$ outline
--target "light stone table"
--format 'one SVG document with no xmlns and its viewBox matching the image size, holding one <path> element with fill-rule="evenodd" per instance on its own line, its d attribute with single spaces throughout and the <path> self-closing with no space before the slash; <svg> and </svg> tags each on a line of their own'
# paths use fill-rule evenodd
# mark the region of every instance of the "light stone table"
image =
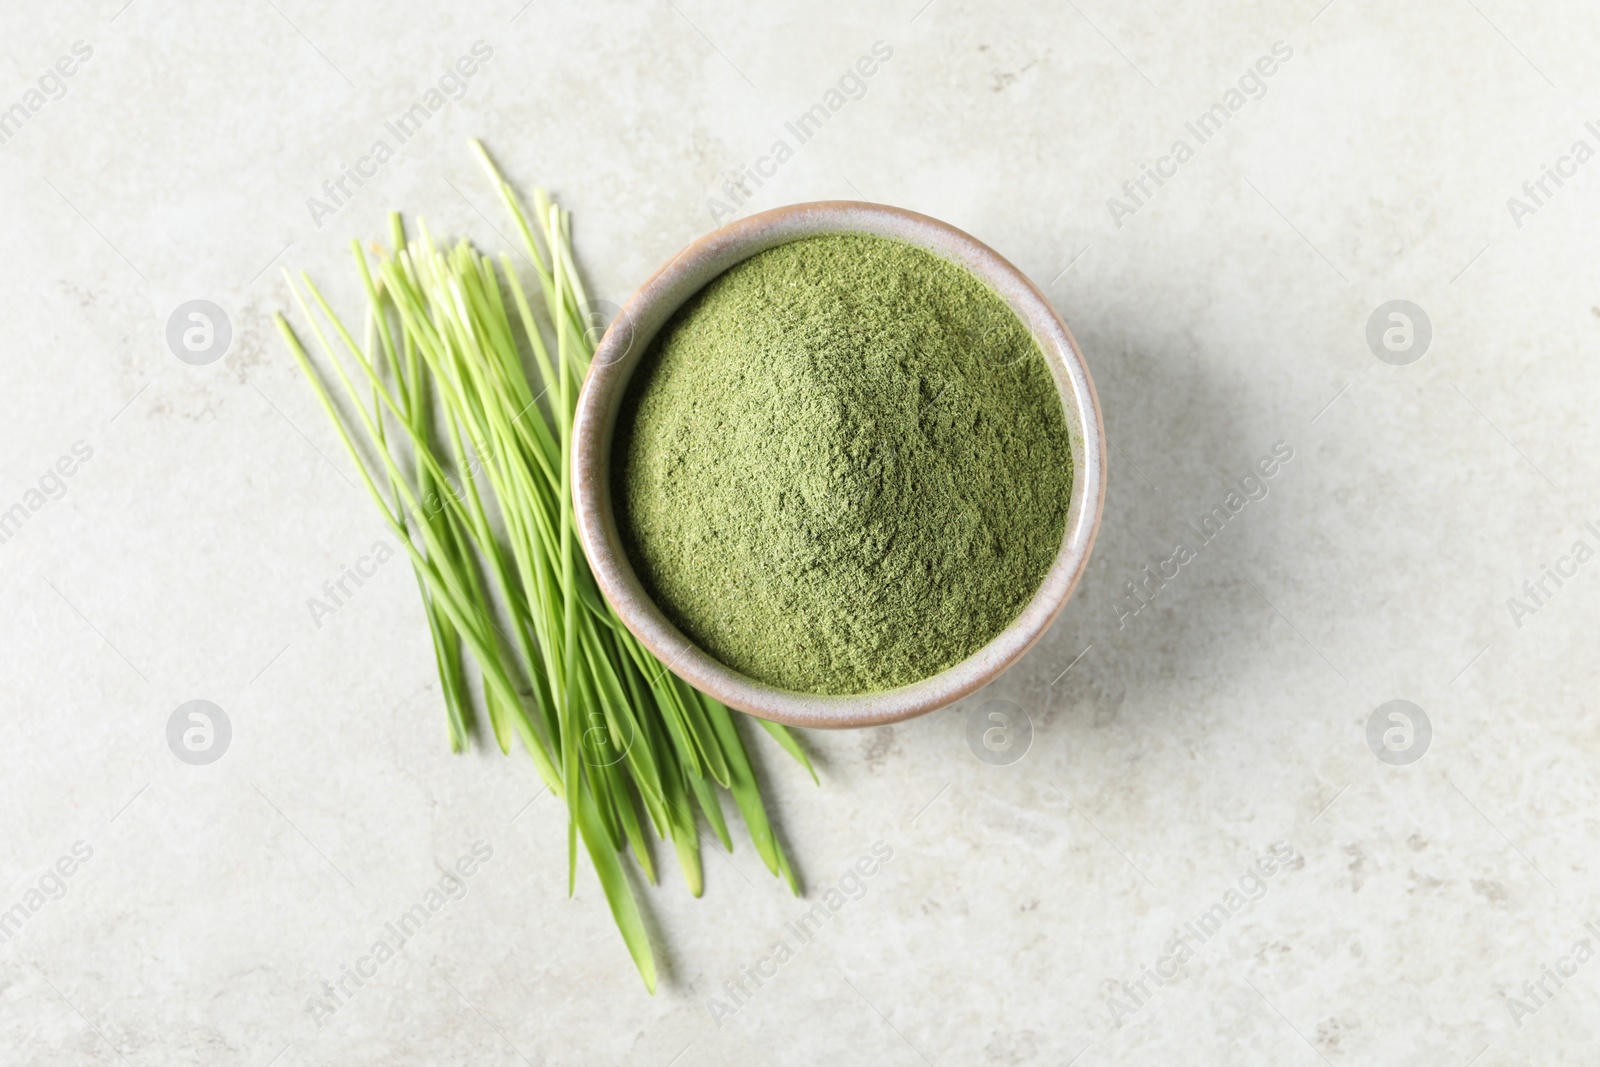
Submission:
<svg viewBox="0 0 1600 1067">
<path fill-rule="evenodd" d="M 1364 1064 L 1492 1067 L 1592 1063 L 1600 1042 L 1596 633 L 1600 631 L 1600 363 L 1600 7 L 1488 0 L 982 4 L 952 0 L 836 5 L 631 4 L 72 0 L 0 13 L 0 397 L 0 724 L 0 1061 L 7 1065 L 696 1064 Z M 654 267 L 719 221 L 790 202 L 847 197 L 900 205 L 950 221 L 1005 253 L 1043 288 L 1075 331 L 1097 380 L 1111 447 L 1104 524 L 1084 581 L 1057 625 L 1020 666 L 960 706 L 890 728 L 804 737 L 823 778 L 815 787 L 763 737 L 749 735 L 808 897 L 791 898 L 740 835 L 732 856 L 707 853 L 705 898 L 692 900 L 675 874 L 643 893 L 664 979 L 644 994 L 586 866 L 565 897 L 565 816 L 521 753 L 449 755 L 424 621 L 406 563 L 374 558 L 387 533 L 270 323 L 288 299 L 279 268 L 308 269 L 344 309 L 358 306 L 348 242 L 384 236 L 391 207 L 498 252 L 510 232 L 465 143 L 482 136 L 521 189 L 543 183 L 573 212 L 577 253 L 598 297 L 619 303 Z M 392 960 L 370 951 L 421 904 Z M 173 714 L 194 699 L 222 709 L 204 722 Z M 347 566 L 368 576 L 329 599 Z"/>
</svg>

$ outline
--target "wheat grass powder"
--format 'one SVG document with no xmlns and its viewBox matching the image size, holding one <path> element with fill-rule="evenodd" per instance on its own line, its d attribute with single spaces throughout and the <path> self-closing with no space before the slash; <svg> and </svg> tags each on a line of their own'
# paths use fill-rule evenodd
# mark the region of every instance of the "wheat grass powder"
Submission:
<svg viewBox="0 0 1600 1067">
<path fill-rule="evenodd" d="M 627 554 L 650 595 L 685 635 L 719 661 L 761 682 L 805 693 L 850 694 L 887 689 L 923 679 L 968 657 L 1014 620 L 1031 599 L 1061 546 L 1072 479 L 1069 439 L 1061 401 L 1044 356 L 1023 323 L 996 293 L 966 268 L 906 243 L 851 233 L 803 238 L 757 254 L 714 279 L 667 322 L 643 357 L 622 404 L 614 444 L 612 473 L 616 516 Z"/>
</svg>

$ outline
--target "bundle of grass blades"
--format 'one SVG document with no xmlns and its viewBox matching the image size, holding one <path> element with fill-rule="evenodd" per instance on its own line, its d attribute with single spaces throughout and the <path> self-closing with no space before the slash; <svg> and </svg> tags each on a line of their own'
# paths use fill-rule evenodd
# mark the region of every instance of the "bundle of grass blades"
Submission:
<svg viewBox="0 0 1600 1067">
<path fill-rule="evenodd" d="M 411 559 L 429 621 L 454 752 L 466 748 L 478 722 L 476 692 L 503 753 L 519 738 L 547 786 L 565 801 L 568 813 L 568 891 L 574 888 L 577 841 L 585 845 L 624 941 L 648 989 L 656 987 L 653 954 L 619 854 L 626 847 L 652 884 L 657 879 L 645 825 L 672 842 L 690 892 L 702 893 L 697 811 L 728 851 L 733 846 L 717 789 L 730 791 L 763 862 L 798 892 L 793 872 L 770 826 L 733 711 L 686 685 L 643 648 L 602 600 L 576 539 L 571 488 L 571 429 L 577 394 L 594 350 L 586 297 L 572 259 L 569 216 L 536 189 L 532 222 L 479 143 L 471 145 L 511 215 L 538 280 L 539 313 L 506 254 L 498 265 L 463 241 L 445 253 L 423 228 L 409 243 L 398 215 L 390 216 L 394 253 L 371 264 L 357 241 L 352 253 L 368 298 L 363 343 L 358 344 L 309 277 L 285 278 L 343 396 L 337 404 L 292 328 L 280 314 L 277 324 L 391 529 Z M 757 720 L 810 773 L 810 763 L 784 727 Z M 480 674 L 472 686 L 464 648 Z"/>
</svg>

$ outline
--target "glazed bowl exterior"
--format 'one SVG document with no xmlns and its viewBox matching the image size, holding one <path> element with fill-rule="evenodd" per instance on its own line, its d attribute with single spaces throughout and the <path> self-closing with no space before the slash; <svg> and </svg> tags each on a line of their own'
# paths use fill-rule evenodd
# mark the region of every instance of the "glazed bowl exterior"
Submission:
<svg viewBox="0 0 1600 1067">
<path fill-rule="evenodd" d="M 892 723 L 942 708 L 983 687 L 1019 660 L 1050 626 L 1066 604 L 1087 563 L 1101 517 L 1105 484 L 1105 442 L 1096 392 L 1079 348 L 1061 318 L 1025 275 L 993 250 L 956 227 L 904 209 L 861 202 L 833 201 L 791 205 L 737 220 L 693 242 L 643 283 L 609 327 L 597 349 L 577 405 L 572 456 L 576 518 L 580 539 L 602 592 L 624 624 L 665 665 L 700 690 L 730 706 L 765 719 L 802 727 L 849 728 Z M 994 288 L 1030 330 L 1047 360 L 1060 395 L 1069 435 L 1074 474 L 1061 548 L 1031 601 L 1010 625 L 966 659 L 926 679 L 894 689 L 854 695 L 818 695 L 780 689 L 741 674 L 702 651 L 670 621 L 643 586 L 625 552 L 612 508 L 612 435 L 630 379 L 658 331 L 689 298 L 729 268 L 765 250 L 803 237 L 839 233 L 866 234 L 906 242 L 964 266 Z"/>
</svg>

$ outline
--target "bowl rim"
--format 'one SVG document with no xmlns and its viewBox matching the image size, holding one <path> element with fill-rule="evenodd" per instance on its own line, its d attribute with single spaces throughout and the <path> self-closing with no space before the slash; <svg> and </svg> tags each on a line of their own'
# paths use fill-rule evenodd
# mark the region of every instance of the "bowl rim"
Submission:
<svg viewBox="0 0 1600 1067">
<path fill-rule="evenodd" d="M 1067 326 L 1035 284 L 989 246 L 948 223 L 898 207 L 858 201 L 817 201 L 776 208 L 733 221 L 691 242 L 643 282 L 616 316 L 598 345 L 577 402 L 571 460 L 577 532 L 596 581 L 623 624 L 661 662 L 699 690 L 729 706 L 767 720 L 800 727 L 853 728 L 892 723 L 940 709 L 984 687 L 1013 665 L 1048 631 L 1082 577 L 1103 515 L 1107 448 L 1097 394 L 1083 355 Z M 863 233 L 907 242 L 967 267 L 997 291 L 1030 330 L 1051 368 L 1067 421 L 1074 471 L 1061 547 L 1031 600 L 1015 620 L 971 656 L 930 677 L 895 689 L 852 695 L 820 695 L 783 690 L 730 669 L 697 646 L 668 619 L 641 583 L 621 543 L 611 500 L 611 442 L 620 406 L 633 372 L 659 329 L 687 299 L 729 268 L 762 251 L 804 237 L 829 233 Z"/>
</svg>

